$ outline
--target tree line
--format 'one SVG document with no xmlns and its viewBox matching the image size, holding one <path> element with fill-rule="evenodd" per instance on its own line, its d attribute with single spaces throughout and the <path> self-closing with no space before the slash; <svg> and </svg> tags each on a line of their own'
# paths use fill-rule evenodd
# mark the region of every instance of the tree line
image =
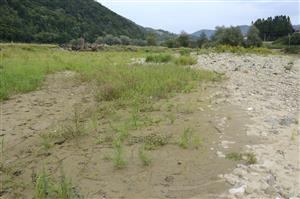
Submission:
<svg viewBox="0 0 300 199">
<path fill-rule="evenodd" d="M 290 20 L 289 16 L 286 16 L 283 15 L 279 16 L 275 16 L 274 18 L 270 17 L 266 18 L 267 19 L 261 18 L 263 19 L 258 19 L 253 23 L 256 28 L 258 28 L 258 29 L 260 33 L 260 38 L 264 40 L 265 41 L 273 41 L 281 37 L 283 37 L 293 33 L 294 31 L 293 27 Z"/>
</svg>

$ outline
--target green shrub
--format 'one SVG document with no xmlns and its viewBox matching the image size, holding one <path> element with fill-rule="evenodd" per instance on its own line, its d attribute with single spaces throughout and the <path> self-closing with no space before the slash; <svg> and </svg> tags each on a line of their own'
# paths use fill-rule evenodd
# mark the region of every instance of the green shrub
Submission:
<svg viewBox="0 0 300 199">
<path fill-rule="evenodd" d="M 191 52 L 191 50 L 187 48 L 180 48 L 179 53 L 181 54 L 179 55 L 185 56 L 189 56 Z"/>
<path fill-rule="evenodd" d="M 160 53 L 162 54 L 158 54 L 148 55 L 146 58 L 146 62 L 162 63 L 166 63 L 171 61 L 173 58 L 170 54 L 166 54 Z"/>
<path fill-rule="evenodd" d="M 179 65 L 193 65 L 197 63 L 197 60 L 194 58 L 190 56 L 181 56 L 175 60 L 175 63 Z"/>
</svg>

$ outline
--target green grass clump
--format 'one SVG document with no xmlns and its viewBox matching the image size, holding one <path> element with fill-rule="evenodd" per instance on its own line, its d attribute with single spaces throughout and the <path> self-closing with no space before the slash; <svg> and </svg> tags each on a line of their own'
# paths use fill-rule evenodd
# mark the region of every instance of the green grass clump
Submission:
<svg viewBox="0 0 300 199">
<path fill-rule="evenodd" d="M 50 186 L 51 186 L 50 183 L 48 176 L 48 175 L 43 168 L 42 173 L 37 174 L 35 182 L 35 188 L 34 190 L 35 194 L 34 194 L 36 199 L 44 199 L 48 198 L 48 196 L 51 191 Z"/>
<path fill-rule="evenodd" d="M 146 153 L 145 151 L 145 147 L 146 146 L 142 145 L 139 150 L 139 158 L 142 162 L 144 166 L 148 166 L 150 165 L 152 160 L 151 159 Z"/>
<path fill-rule="evenodd" d="M 247 164 L 256 164 L 257 163 L 257 159 L 255 154 L 253 153 L 245 153 L 245 158 L 244 158 Z"/>
<path fill-rule="evenodd" d="M 231 153 L 226 154 L 225 158 L 230 160 L 237 161 L 241 161 L 243 158 L 242 154 L 240 153 L 235 152 L 231 152 Z"/>
<path fill-rule="evenodd" d="M 52 198 L 67 199 L 78 199 L 82 198 L 78 192 L 75 189 L 70 180 L 67 179 L 63 171 L 63 169 L 61 169 L 61 173 L 60 180 L 57 182 L 50 178 L 50 174 L 46 172 L 44 168 L 41 172 L 37 173 L 34 182 L 34 198 L 37 199 L 48 199 Z"/>
<path fill-rule="evenodd" d="M 183 133 L 180 137 L 178 141 L 178 145 L 182 148 L 186 149 L 190 147 L 194 147 L 197 148 L 202 144 L 202 140 L 199 136 L 195 135 L 192 129 L 191 128 L 187 128 L 185 129 L 184 129 Z"/>
<path fill-rule="evenodd" d="M 184 56 L 181 56 L 175 60 L 175 63 L 179 65 L 193 65 L 197 63 L 197 60 L 194 58 L 190 56 L 182 55 Z"/>
<path fill-rule="evenodd" d="M 125 166 L 126 168 L 127 162 L 124 158 L 123 155 L 124 155 L 123 152 L 124 154 L 122 139 L 121 141 L 120 137 L 116 137 L 113 141 L 114 154 L 112 158 L 113 163 L 115 167 L 115 168 L 120 169 L 124 168 Z"/>
<path fill-rule="evenodd" d="M 225 158 L 230 160 L 237 161 L 242 161 L 242 160 L 246 162 L 248 164 L 253 164 L 257 163 L 257 159 L 255 154 L 250 152 L 251 153 L 244 153 L 233 152 L 226 154 Z"/>
<path fill-rule="evenodd" d="M 44 134 L 42 134 L 40 135 L 41 141 L 41 145 L 42 149 L 46 151 L 53 147 L 54 146 L 53 141 L 53 137 L 48 133 Z"/>
<path fill-rule="evenodd" d="M 189 56 L 191 53 L 191 49 L 187 48 L 180 48 L 179 52 L 181 56 Z"/>
<path fill-rule="evenodd" d="M 162 63 L 165 63 L 170 62 L 173 58 L 173 56 L 169 54 L 161 53 L 160 54 L 156 54 L 148 55 L 146 58 L 146 62 Z"/>
</svg>

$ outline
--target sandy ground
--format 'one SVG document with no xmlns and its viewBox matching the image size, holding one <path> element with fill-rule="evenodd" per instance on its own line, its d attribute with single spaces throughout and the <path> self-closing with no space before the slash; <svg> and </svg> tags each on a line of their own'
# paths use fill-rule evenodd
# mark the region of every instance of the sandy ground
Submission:
<svg viewBox="0 0 300 199">
<path fill-rule="evenodd" d="M 299 57 L 272 55 L 265 56 L 255 55 L 245 55 L 225 54 L 209 54 L 199 55 L 197 68 L 199 67 L 224 73 L 229 78 L 224 84 L 220 93 L 220 100 L 225 100 L 230 103 L 241 107 L 248 112 L 250 119 L 247 129 L 247 136 L 258 136 L 263 143 L 254 145 L 248 145 L 247 150 L 255 153 L 258 160 L 257 164 L 251 165 L 238 165 L 233 171 L 222 176 L 232 187 L 224 196 L 232 198 L 300 198 L 300 178 L 299 145 L 300 141 L 299 116 L 299 75 L 300 61 Z"/>
<path fill-rule="evenodd" d="M 66 176 L 70 179 L 77 192 L 89 199 L 94 198 L 188 198 L 196 195 L 202 198 L 214 198 L 230 187 L 219 175 L 230 172 L 237 163 L 223 158 L 225 150 L 244 151 L 244 146 L 250 142 L 246 135 L 245 125 L 249 119 L 246 113 L 236 106 L 231 105 L 224 101 L 212 106 L 211 101 L 218 100 L 219 83 L 203 85 L 189 94 L 178 94 L 171 99 L 158 101 L 154 109 L 141 115 L 149 124 L 130 130 L 130 136 L 124 145 L 124 157 L 128 163 L 125 169 L 115 169 L 110 158 L 115 154 L 110 142 L 98 144 L 99 137 L 109 137 L 114 133 L 109 123 L 116 125 L 121 122 L 125 122 L 126 111 L 122 110 L 109 120 L 104 117 L 95 119 L 95 127 L 87 131 L 85 135 L 68 140 L 62 139 L 54 140 L 54 145 L 45 151 L 41 135 L 46 134 L 55 135 L 61 131 L 61 127 L 69 123 L 73 116 L 76 107 L 83 113 L 96 111 L 102 103 L 97 104 L 94 100 L 92 83 L 81 83 L 74 72 L 67 71 L 49 75 L 40 89 L 29 93 L 13 96 L 10 100 L 1 102 L 1 135 L 4 139 L 4 153 L 1 159 L 5 166 L 1 170 L 1 198 L 31 198 L 33 195 L 35 175 L 44 167 L 53 179 L 59 179 L 61 164 Z M 138 157 L 138 151 L 141 144 L 134 141 L 152 134 L 170 137 L 168 145 L 146 152 L 152 160 L 150 167 L 144 167 Z M 187 127 L 203 140 L 200 146 L 187 149 L 180 148 L 177 143 L 179 138 Z M 174 117 L 174 122 L 170 123 L 170 116 Z"/>
</svg>

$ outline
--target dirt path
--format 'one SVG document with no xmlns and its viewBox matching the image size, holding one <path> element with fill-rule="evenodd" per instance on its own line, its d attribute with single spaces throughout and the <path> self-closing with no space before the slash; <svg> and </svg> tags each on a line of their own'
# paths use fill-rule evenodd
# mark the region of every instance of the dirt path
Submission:
<svg viewBox="0 0 300 199">
<path fill-rule="evenodd" d="M 244 198 L 300 198 L 300 186 L 299 182 L 300 178 L 299 145 L 300 141 L 299 116 L 299 79 L 300 59 L 295 57 L 272 55 L 267 56 L 251 55 L 243 55 L 225 54 L 217 54 L 199 55 L 198 60 L 198 67 L 225 73 L 229 78 L 220 94 L 226 100 L 232 104 L 240 106 L 248 112 L 252 122 L 247 125 L 247 133 L 250 137 L 254 135 L 259 136 L 264 143 L 260 144 L 247 146 L 249 151 L 253 151 L 256 155 L 258 160 L 257 164 L 247 166 L 243 165 L 238 165 L 236 169 L 231 173 L 224 175 L 224 178 L 233 186 L 226 195 L 231 198 L 239 197 Z"/>
</svg>

